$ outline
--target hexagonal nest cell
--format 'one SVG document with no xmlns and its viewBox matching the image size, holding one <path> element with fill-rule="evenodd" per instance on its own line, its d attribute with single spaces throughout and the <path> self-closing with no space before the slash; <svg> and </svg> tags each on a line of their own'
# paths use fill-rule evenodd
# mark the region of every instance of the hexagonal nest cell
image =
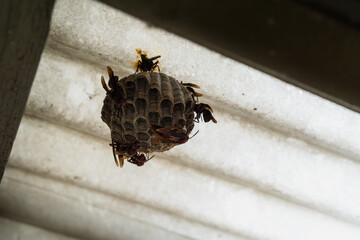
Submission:
<svg viewBox="0 0 360 240">
<path fill-rule="evenodd" d="M 186 134 L 190 134 L 194 126 L 194 113 L 193 109 L 195 102 L 190 91 L 183 85 L 173 78 L 163 73 L 155 72 L 140 72 L 142 73 L 133 74 L 123 78 L 116 83 L 115 92 L 109 94 L 105 97 L 101 115 L 102 120 L 108 125 L 111 130 L 111 136 L 114 142 L 122 144 L 131 144 L 137 141 L 140 142 L 140 147 L 139 152 L 149 153 L 166 151 L 178 144 L 173 144 L 157 142 L 153 139 L 154 131 L 150 126 L 158 126 L 166 128 L 168 126 L 176 126 L 184 130 Z M 120 99 L 127 99 L 122 104 Z M 109 83 L 110 88 L 113 84 Z"/>
</svg>

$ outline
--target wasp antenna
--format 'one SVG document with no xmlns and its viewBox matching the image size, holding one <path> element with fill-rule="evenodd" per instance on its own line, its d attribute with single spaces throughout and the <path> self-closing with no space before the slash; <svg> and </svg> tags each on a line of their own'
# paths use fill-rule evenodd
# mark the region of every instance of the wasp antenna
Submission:
<svg viewBox="0 0 360 240">
<path fill-rule="evenodd" d="M 200 97 L 204 95 L 200 93 L 194 91 L 195 96 Z"/>
<path fill-rule="evenodd" d="M 141 49 L 135 49 L 138 55 L 139 55 L 143 52 L 142 51 Z"/>
<path fill-rule="evenodd" d="M 106 92 L 112 91 L 108 88 L 108 87 L 105 82 L 105 80 L 103 76 L 101 76 L 101 82 L 103 87 Z"/>
<path fill-rule="evenodd" d="M 211 106 L 207 104 L 205 104 L 205 107 L 212 112 L 213 112 L 213 110 Z"/>
<path fill-rule="evenodd" d="M 193 87 L 195 88 L 199 88 L 201 87 L 197 85 L 192 83 L 185 83 L 181 82 L 182 85 L 187 86 Z"/>
<path fill-rule="evenodd" d="M 215 123 L 216 125 L 217 121 L 213 116 L 211 120 L 214 122 L 212 123 Z"/>
<path fill-rule="evenodd" d="M 194 137 L 196 135 L 198 135 L 196 134 L 200 131 L 198 130 L 194 135 L 189 138 L 190 139 Z"/>
<path fill-rule="evenodd" d="M 140 49 L 136 49 L 136 51 L 139 57 L 140 56 L 142 55 L 147 56 L 147 53 L 144 51 Z"/>
<path fill-rule="evenodd" d="M 161 57 L 161 55 L 156 56 L 149 59 L 151 60 L 154 60 Z"/>
<path fill-rule="evenodd" d="M 155 155 L 152 156 L 152 157 L 148 159 L 148 161 L 152 159 Z"/>
<path fill-rule="evenodd" d="M 107 66 L 107 69 L 109 77 L 112 78 L 114 75 L 113 71 L 110 66 Z"/>
</svg>

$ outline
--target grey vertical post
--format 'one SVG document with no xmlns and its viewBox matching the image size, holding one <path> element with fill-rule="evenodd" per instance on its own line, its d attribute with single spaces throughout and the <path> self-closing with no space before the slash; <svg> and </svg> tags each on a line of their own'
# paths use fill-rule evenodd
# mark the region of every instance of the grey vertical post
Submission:
<svg viewBox="0 0 360 240">
<path fill-rule="evenodd" d="M 0 181 L 1 181 L 24 110 L 43 49 L 49 30 L 51 16 L 54 0 L 39 0 L 35 1 L 21 0 L 2 0 L 0 4 L 0 115 Z"/>
</svg>

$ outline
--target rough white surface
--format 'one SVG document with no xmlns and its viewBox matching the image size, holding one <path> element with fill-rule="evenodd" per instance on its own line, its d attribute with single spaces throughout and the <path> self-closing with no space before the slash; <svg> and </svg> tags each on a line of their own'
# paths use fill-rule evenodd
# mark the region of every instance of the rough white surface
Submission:
<svg viewBox="0 0 360 240">
<path fill-rule="evenodd" d="M 189 239 L 189 236 L 201 233 L 210 238 L 207 239 L 237 239 L 226 234 L 222 234 L 214 230 L 208 228 L 196 223 L 185 221 L 174 216 L 148 208 L 142 206 L 132 201 L 123 200 L 111 194 L 106 194 L 86 188 L 80 187 L 76 183 L 81 180 L 82 175 L 72 175 L 73 184 L 57 180 L 44 178 L 15 168 L 10 168 L 5 179 L 4 184 L 0 193 L 0 200 L 2 204 L 0 207 L 2 213 L 6 215 L 11 215 L 17 218 L 21 218 L 26 222 L 69 235 L 85 239 L 165 239 L 178 240 Z M 182 230 L 177 234 L 172 231 L 177 231 Z M 7 231 L 11 234 L 11 228 Z M 0 231 L 0 237 L 4 235 Z M 182 236 L 182 232 L 187 236 Z"/>
<path fill-rule="evenodd" d="M 54 233 L 49 231 L 26 224 L 19 222 L 0 217 L 0 235 L 1 239 L 8 240 L 75 240 L 75 238 L 65 236 Z"/>
<path fill-rule="evenodd" d="M 59 0 L 55 6 L 49 39 L 41 60 L 27 106 L 27 115 L 22 121 L 0 192 L 0 215 L 10 216 L 34 225 L 84 239 L 291 239 L 360 239 L 360 118 L 358 114 L 252 69 L 162 30 L 150 26 L 121 12 L 96 2 Z M 147 50 L 150 55 L 161 54 L 161 70 L 185 82 L 193 82 L 201 86 L 201 92 L 205 93 L 204 102 L 209 102 L 214 108 L 218 124 L 198 124 L 199 134 L 188 142 L 156 157 L 141 168 L 127 163 L 123 169 L 116 168 L 112 158 L 109 130 L 99 117 L 105 93 L 100 84 L 100 75 L 106 75 L 106 65 L 110 65 L 119 77 L 133 73 L 130 62 L 135 60 L 135 47 Z"/>
<path fill-rule="evenodd" d="M 185 167 L 160 158 L 146 164 L 146 168 L 141 168 L 128 164 L 120 172 L 111 160 L 111 153 L 106 141 L 97 139 L 78 132 L 54 125 L 47 122 L 30 118 L 24 118 L 17 139 L 22 144 L 16 144 L 15 149 L 11 157 L 11 166 L 41 174 L 50 175 L 55 178 L 85 187 L 154 208 L 161 209 L 166 212 L 210 226 L 214 225 L 222 231 L 257 239 L 337 239 L 344 236 L 348 239 L 356 239 L 360 234 L 360 228 L 354 225 L 345 223 L 325 215 L 273 197 L 241 184 L 232 182 Z M 208 239 L 204 233 L 196 237 L 200 239 Z M 60 147 L 67 151 L 57 151 Z"/>
<path fill-rule="evenodd" d="M 207 170 L 224 177 L 230 177 L 241 183 L 245 182 L 253 185 L 261 190 L 326 212 L 360 224 L 360 206 L 356 203 L 360 201 L 360 187 L 354 187 L 353 183 L 360 182 L 360 164 L 356 161 L 349 160 L 332 152 L 284 134 L 256 124 L 242 116 L 235 115 L 215 103 L 218 107 L 215 113 L 219 124 L 200 124 L 195 127 L 201 131 L 190 143 L 175 148 L 167 153 L 168 158 L 175 158 L 178 163 Z M 50 47 L 43 55 L 27 108 L 29 114 L 39 116 L 48 119 L 56 119 L 61 123 L 105 139 L 110 139 L 108 128 L 99 117 L 94 117 L 94 113 L 99 115 L 102 105 L 102 101 L 105 95 L 99 81 L 101 74 L 106 75 L 105 69 L 91 64 L 84 64 L 83 61 L 60 56 Z M 127 74 L 115 69 L 115 73 L 121 76 Z M 55 95 L 52 89 L 57 90 Z"/>
<path fill-rule="evenodd" d="M 178 79 L 199 84 L 203 92 L 220 102 L 227 104 L 242 112 L 254 112 L 253 108 L 257 108 L 256 113 L 252 115 L 272 127 L 280 128 L 288 134 L 300 135 L 315 143 L 332 147 L 336 146 L 336 150 L 358 159 L 360 158 L 360 122 L 358 114 L 293 86 L 276 79 L 200 46 L 157 28 L 151 26 L 126 14 L 122 13 L 103 4 L 91 1 L 81 1 L 61 0 L 56 3 L 51 29 L 50 38 L 93 56 L 100 56 L 116 63 L 122 67 L 130 67 L 130 62 L 135 60 L 134 56 L 136 47 L 147 50 L 150 55 L 162 55 L 161 61 L 161 70 Z"/>
</svg>

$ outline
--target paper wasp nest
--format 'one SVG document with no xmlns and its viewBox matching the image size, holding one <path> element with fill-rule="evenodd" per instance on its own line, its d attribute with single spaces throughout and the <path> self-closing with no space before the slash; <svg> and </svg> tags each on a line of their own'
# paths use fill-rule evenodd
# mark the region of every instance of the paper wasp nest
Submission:
<svg viewBox="0 0 360 240">
<path fill-rule="evenodd" d="M 148 154 L 154 152 L 162 152 L 170 149 L 177 145 L 185 143 L 190 139 L 189 135 L 194 127 L 194 123 L 199 121 L 202 116 L 205 123 L 211 120 L 216 123 L 215 119 L 212 115 L 212 109 L 209 105 L 198 102 L 198 97 L 203 96 L 192 88 L 200 88 L 196 84 L 179 82 L 172 77 L 160 72 L 158 61 L 154 62 L 159 56 L 148 58 L 146 54 L 140 50 L 136 50 L 141 58 L 136 64 L 136 72 L 140 71 L 142 72 L 130 75 L 119 80 L 118 76 L 115 76 L 111 68 L 107 67 L 109 78 L 108 85 L 102 76 L 101 80 L 103 87 L 107 93 L 104 102 L 101 114 L 102 120 L 107 124 L 111 131 L 113 153 L 116 164 L 122 166 L 125 160 L 137 165 L 141 166 L 150 159 Z M 159 72 L 152 72 L 157 68 Z"/>
<path fill-rule="evenodd" d="M 195 103 L 193 99 L 190 91 L 175 79 L 163 73 L 153 72 L 140 72 L 142 73 L 133 74 L 123 78 L 116 83 L 117 84 L 115 96 L 119 99 L 127 100 L 120 104 L 109 95 L 105 97 L 101 115 L 104 122 L 108 125 L 111 130 L 111 136 L 114 141 L 121 143 L 131 144 L 137 141 L 140 143 L 140 147 L 139 152 L 150 153 L 155 151 L 160 152 L 168 150 L 177 145 L 173 143 L 167 144 L 155 141 L 152 137 L 155 131 L 150 126 L 159 126 L 163 127 L 170 126 L 177 126 L 185 131 L 188 136 L 194 127 L 194 113 L 193 108 Z"/>
</svg>

